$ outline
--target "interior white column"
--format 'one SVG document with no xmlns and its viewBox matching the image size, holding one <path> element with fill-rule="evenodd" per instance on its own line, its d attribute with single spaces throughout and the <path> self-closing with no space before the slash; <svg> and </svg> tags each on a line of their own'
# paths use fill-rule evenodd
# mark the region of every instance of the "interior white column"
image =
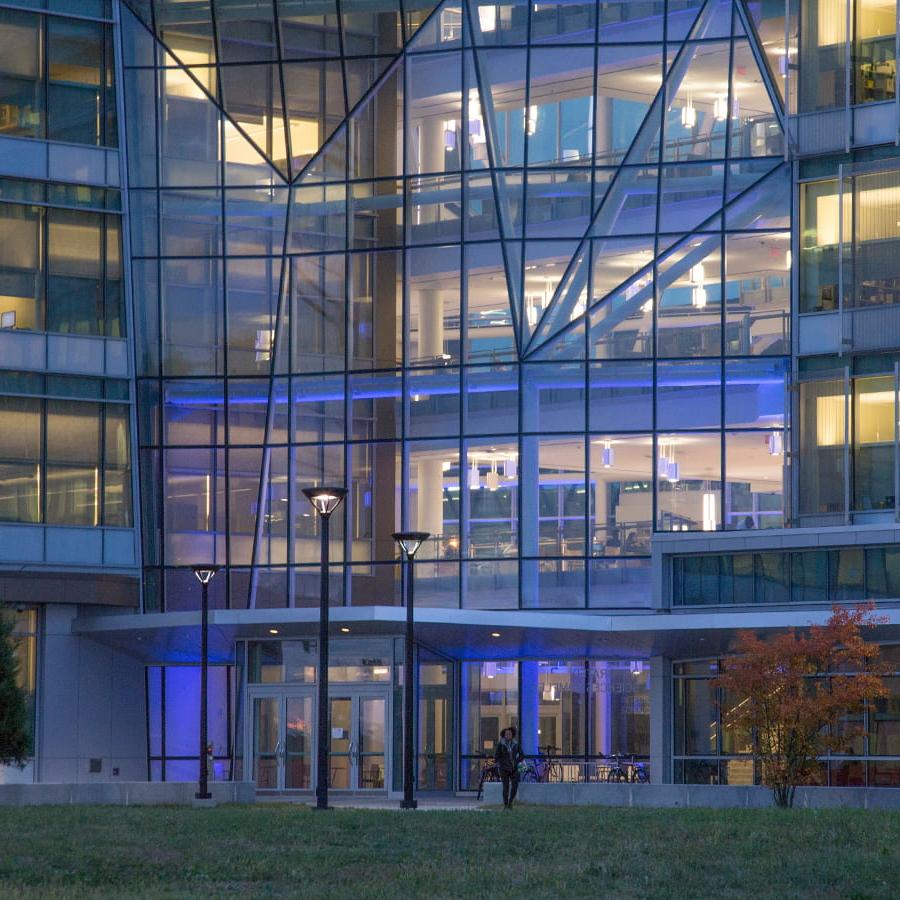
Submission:
<svg viewBox="0 0 900 900">
<path fill-rule="evenodd" d="M 417 530 L 424 531 L 432 535 L 441 535 L 443 531 L 443 476 L 442 459 L 436 456 L 417 460 Z"/>
<path fill-rule="evenodd" d="M 431 117 L 421 121 L 419 134 L 420 144 L 420 173 L 443 173 L 446 165 L 446 141 L 443 118 L 438 117 Z M 455 139 L 458 140 L 459 135 L 455 135 Z"/>
<path fill-rule="evenodd" d="M 673 765 L 671 749 L 674 719 L 673 714 L 673 667 L 670 659 L 660 656 L 650 657 L 650 681 L 649 685 L 650 713 L 650 773 L 652 783 L 665 784 L 673 782 Z"/>
<path fill-rule="evenodd" d="M 444 306 L 442 294 L 439 290 L 416 290 L 416 297 L 418 301 L 418 357 L 423 358 L 440 358 L 444 352 Z"/>
</svg>

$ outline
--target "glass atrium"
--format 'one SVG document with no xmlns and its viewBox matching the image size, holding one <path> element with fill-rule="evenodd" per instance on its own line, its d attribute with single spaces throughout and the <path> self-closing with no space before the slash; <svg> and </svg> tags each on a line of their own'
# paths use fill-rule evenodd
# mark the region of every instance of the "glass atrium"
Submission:
<svg viewBox="0 0 900 900">
<path fill-rule="evenodd" d="M 347 483 L 350 495 L 332 532 L 333 599 L 348 606 L 397 602 L 394 531 L 408 526 L 433 534 L 418 556 L 422 605 L 471 608 L 640 608 L 649 605 L 650 538 L 655 531 L 762 529 L 783 526 L 786 514 L 784 435 L 790 352 L 791 178 L 783 153 L 780 90 L 739 3 L 721 2 L 424 5 L 324 3 L 316 7 L 284 1 L 256 4 L 142 3 L 142 21 L 124 13 L 126 115 L 144 127 L 127 127 L 137 340 L 146 609 L 175 610 L 186 602 L 184 565 L 211 559 L 228 566 L 215 600 L 232 608 L 315 605 L 319 534 L 301 488 L 316 483 Z"/>
</svg>

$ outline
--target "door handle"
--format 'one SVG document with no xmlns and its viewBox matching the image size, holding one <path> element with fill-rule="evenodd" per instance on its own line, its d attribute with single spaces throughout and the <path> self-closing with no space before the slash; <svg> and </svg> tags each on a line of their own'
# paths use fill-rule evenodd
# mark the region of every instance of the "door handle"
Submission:
<svg viewBox="0 0 900 900">
<path fill-rule="evenodd" d="M 278 760 L 281 761 L 284 759 L 284 748 L 282 742 L 278 741 L 275 748 L 275 755 Z"/>
</svg>

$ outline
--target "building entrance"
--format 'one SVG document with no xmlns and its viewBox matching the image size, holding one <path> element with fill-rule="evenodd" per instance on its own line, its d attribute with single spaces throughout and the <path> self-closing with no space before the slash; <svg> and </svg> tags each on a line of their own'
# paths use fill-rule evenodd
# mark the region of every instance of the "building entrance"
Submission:
<svg viewBox="0 0 900 900">
<path fill-rule="evenodd" d="M 330 770 L 329 785 L 332 790 L 365 791 L 384 791 L 386 787 L 386 770 L 388 735 L 387 718 L 388 698 L 385 692 L 341 691 L 330 696 Z"/>
<path fill-rule="evenodd" d="M 251 697 L 253 736 L 253 767 L 254 779 L 259 790 L 278 792 L 311 790 L 314 784 L 314 754 L 315 738 L 314 717 L 315 699 L 312 691 L 272 692 L 270 688 L 267 692 L 254 691 Z"/>
<path fill-rule="evenodd" d="M 275 793 L 313 791 L 316 783 L 316 698 L 314 689 L 295 689 L 253 688 L 251 692 L 253 776 L 258 790 Z M 385 791 L 387 787 L 387 762 L 389 758 L 389 719 L 390 695 L 387 687 L 349 687 L 334 688 L 330 693 L 329 786 L 332 791 Z"/>
</svg>

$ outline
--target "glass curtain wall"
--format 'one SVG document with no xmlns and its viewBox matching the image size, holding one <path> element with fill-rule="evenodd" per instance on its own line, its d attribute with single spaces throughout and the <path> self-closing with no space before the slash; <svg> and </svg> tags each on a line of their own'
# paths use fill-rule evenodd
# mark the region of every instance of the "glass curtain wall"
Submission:
<svg viewBox="0 0 900 900">
<path fill-rule="evenodd" d="M 454 723 L 455 698 L 454 667 L 452 663 L 427 658 L 427 652 L 419 648 L 418 689 L 419 694 L 417 720 L 418 732 L 417 742 L 418 758 L 417 766 L 418 778 L 418 789 L 450 791 L 455 788 L 454 760 L 455 756 Z"/>
<path fill-rule="evenodd" d="M 710 684 L 720 670 L 717 659 L 675 663 L 674 675 L 674 783 L 751 784 L 758 782 L 752 758 L 752 743 L 746 731 L 729 721 L 730 712 L 740 702 L 740 698 L 728 696 Z M 862 717 L 853 717 L 852 726 L 862 726 L 863 736 L 847 740 L 847 746 L 823 759 L 815 782 L 824 785 L 866 787 L 895 787 L 900 785 L 900 677 L 890 676 L 885 679 L 890 694 L 885 698 L 866 705 Z M 881 658 L 891 671 L 900 669 L 900 648 L 896 645 L 882 646 Z"/>
<path fill-rule="evenodd" d="M 0 521 L 60 525 L 128 527 L 132 526 L 130 420 L 127 383 L 48 376 L 33 376 L 0 372 Z"/>
<path fill-rule="evenodd" d="M 484 759 L 492 755 L 504 727 L 516 726 L 523 750 L 530 757 L 549 752 L 559 760 L 558 778 L 571 782 L 593 777 L 613 753 L 646 758 L 649 753 L 649 666 L 641 661 L 575 659 L 466 662 L 460 664 L 461 689 L 460 734 L 460 790 L 477 790 Z"/>
<path fill-rule="evenodd" d="M 843 520 L 851 513 L 858 517 L 868 513 L 895 514 L 897 509 L 897 474 L 900 469 L 897 426 L 899 397 L 897 361 L 892 354 L 855 358 L 851 364 L 836 369 L 838 361 L 824 359 L 816 369 L 801 375 L 799 441 L 805 463 L 800 472 L 798 513 L 809 521 Z M 827 368 L 829 362 L 836 368 Z"/>
<path fill-rule="evenodd" d="M 698 554 L 672 558 L 672 604 L 676 606 L 731 605 L 806 603 L 859 603 L 869 600 L 891 599 L 900 595 L 900 552 L 891 547 L 871 546 L 825 550 L 802 550 L 789 553 L 779 552 L 746 553 L 723 555 Z"/>
<path fill-rule="evenodd" d="M 104 210 L 119 210 L 118 191 L 27 181 L 9 178 L 0 183 L 0 328 L 117 337 L 124 337 L 121 216 Z"/>
<path fill-rule="evenodd" d="M 900 300 L 900 265 L 896 259 L 900 236 L 900 226 L 894 212 L 900 196 L 900 170 L 895 168 L 845 175 L 842 182 L 837 179 L 811 182 L 802 185 L 800 312 L 817 312 L 837 309 L 840 301 L 845 308 L 867 308 L 893 304 Z"/>
<path fill-rule="evenodd" d="M 224 601 L 234 608 L 314 603 L 320 527 L 300 491 L 311 484 L 344 483 L 350 492 L 332 526 L 333 597 L 350 604 L 398 602 L 395 531 L 409 526 L 433 535 L 416 557 L 424 605 L 485 608 L 645 607 L 649 602 L 649 542 L 654 531 L 777 527 L 785 516 L 783 447 L 790 310 L 790 173 L 783 161 L 779 86 L 754 50 L 762 23 L 731 2 L 483 6 L 472 1 L 455 8 L 347 2 L 310 11 L 283 0 L 258 5 L 154 2 L 145 23 L 124 9 L 126 113 L 147 127 L 128 128 L 144 503 L 164 528 L 144 528 L 149 608 L 166 608 L 183 566 L 210 558 L 227 565 Z"/>
<path fill-rule="evenodd" d="M 19 9 L 0 8 L 0 134 L 98 146 L 117 146 L 117 127 L 112 24 L 81 18 L 75 19 L 57 15 L 43 15 Z M 108 2 L 87 1 L 67 4 L 29 2 L 15 5 L 33 7 L 48 7 L 52 10 L 108 19 L 111 14 Z"/>
<path fill-rule="evenodd" d="M 11 616 L 13 625 L 12 636 L 14 658 L 18 666 L 16 682 L 25 694 L 26 708 L 26 726 L 32 742 L 32 751 L 34 751 L 36 703 L 37 677 L 38 612 L 36 608 L 23 607 L 16 597 L 14 610 L 0 610 L 0 616 Z M 0 767 L 0 785 L 4 779 L 3 770 L 7 767 Z"/>
<path fill-rule="evenodd" d="M 199 722 L 197 714 L 200 695 L 200 669 L 196 666 L 169 666 L 147 666 L 146 671 L 146 690 L 148 725 L 148 780 L 153 781 L 196 781 L 199 777 Z M 236 679 L 234 666 L 213 665 L 209 667 L 208 704 L 208 741 L 213 747 L 209 778 L 213 780 L 231 781 L 232 768 Z"/>
<path fill-rule="evenodd" d="M 847 103 L 856 104 L 894 100 L 896 96 L 896 41 L 897 9 L 896 0 L 814 0 L 798 4 L 801 10 L 799 99 L 801 113 L 843 106 Z"/>
</svg>

